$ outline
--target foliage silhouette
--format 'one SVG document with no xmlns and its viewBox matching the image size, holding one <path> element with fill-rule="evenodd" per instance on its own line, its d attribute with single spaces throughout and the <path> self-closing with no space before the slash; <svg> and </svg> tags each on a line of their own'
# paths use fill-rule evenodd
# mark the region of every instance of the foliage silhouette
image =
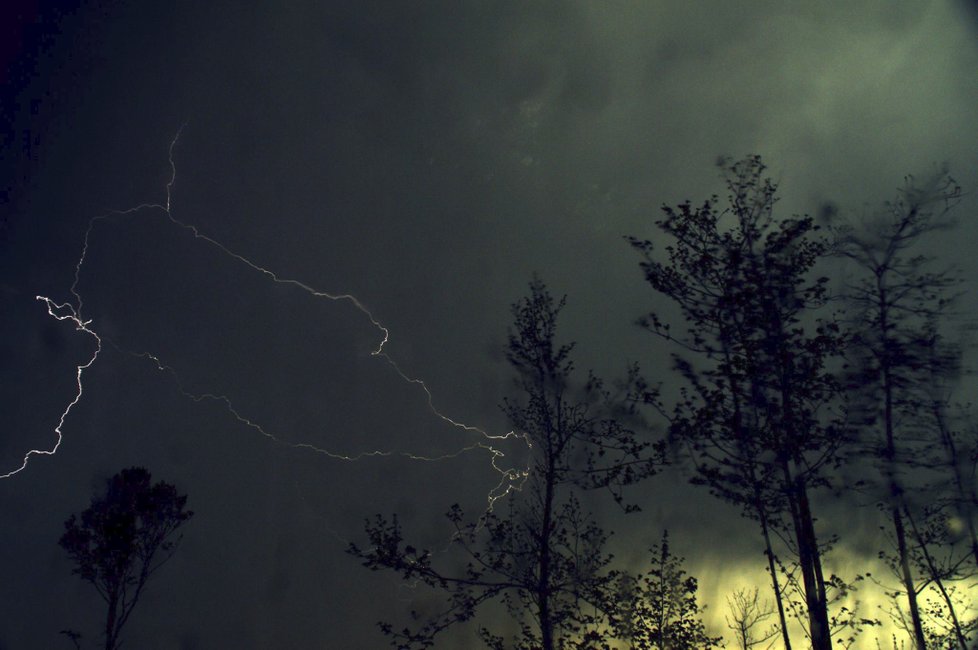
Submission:
<svg viewBox="0 0 978 650">
<path fill-rule="evenodd" d="M 698 583 L 694 577 L 687 575 L 682 567 L 683 559 L 673 554 L 670 548 L 668 534 L 664 532 L 659 546 L 651 549 L 651 567 L 644 575 L 636 577 L 626 574 L 618 574 L 619 596 L 613 623 L 617 636 L 628 643 L 628 648 L 664 650 L 708 650 L 721 646 L 721 637 L 709 637 L 700 616 L 700 610 L 697 600 Z"/>
<path fill-rule="evenodd" d="M 556 325 L 564 300 L 555 301 L 541 281 L 532 281 L 529 295 L 512 306 L 514 324 L 509 335 L 507 357 L 517 376 L 520 393 L 501 405 L 516 431 L 525 435 L 531 444 L 531 461 L 522 488 L 470 523 L 456 504 L 447 515 L 455 530 L 451 544 L 463 559 L 464 569 L 455 571 L 436 566 L 432 554 L 404 543 L 397 515 L 389 519 L 379 516 L 366 524 L 369 547 L 350 546 L 349 551 L 371 570 L 395 570 L 404 580 L 419 581 L 446 594 L 444 610 L 419 622 L 418 628 L 395 629 L 392 623 L 379 624 L 397 648 L 430 648 L 439 632 L 473 618 L 481 605 L 494 601 L 503 605 L 511 617 L 502 630 L 481 626 L 480 637 L 489 648 L 605 649 L 617 602 L 616 572 L 609 567 L 613 557 L 604 550 L 609 536 L 585 510 L 576 495 L 577 490 L 604 487 L 616 488 L 655 471 L 662 449 L 639 441 L 630 429 L 603 407 L 608 397 L 597 378 L 589 377 L 580 396 L 573 389 L 572 345 L 557 344 Z"/>
<path fill-rule="evenodd" d="M 59 542 L 74 563 L 73 573 L 92 584 L 108 606 L 104 626 L 105 650 L 115 650 L 121 646 L 120 634 L 131 615 L 148 580 L 173 554 L 181 538 L 175 534 L 194 514 L 185 509 L 187 497 L 178 493 L 175 487 L 162 481 L 152 484 L 150 473 L 143 467 L 132 467 L 121 471 L 108 480 L 104 495 L 92 498 L 91 505 L 78 516 L 72 515 L 65 523 L 65 532 Z M 77 634 L 66 630 L 67 635 L 77 644 Z"/>
<path fill-rule="evenodd" d="M 641 266 L 651 287 L 677 305 L 687 327 L 679 334 L 654 311 L 639 323 L 656 335 L 677 345 L 683 351 L 673 355 L 675 369 L 687 380 L 675 407 L 666 409 L 657 390 L 647 388 L 641 397 L 670 420 L 670 433 L 686 450 L 695 467 L 694 482 L 708 486 L 713 494 L 740 507 L 744 515 L 759 521 L 786 648 L 790 646 L 771 535 L 778 532 L 799 560 L 814 650 L 831 650 L 825 579 L 810 501 L 811 490 L 825 485 L 825 471 L 839 462 L 848 435 L 838 416 L 828 412 L 842 392 L 829 366 L 839 358 L 845 341 L 839 326 L 833 319 L 817 320 L 813 313 L 827 302 L 826 277 L 810 277 L 827 250 L 811 217 L 775 218 L 776 186 L 763 175 L 765 167 L 757 155 L 735 162 L 721 161 L 729 194 L 725 209 L 715 196 L 696 208 L 689 202 L 662 209 L 666 217 L 655 224 L 670 242 L 665 248 L 665 261 L 656 260 L 653 241 L 629 238 L 630 243 L 644 258 Z"/>
</svg>

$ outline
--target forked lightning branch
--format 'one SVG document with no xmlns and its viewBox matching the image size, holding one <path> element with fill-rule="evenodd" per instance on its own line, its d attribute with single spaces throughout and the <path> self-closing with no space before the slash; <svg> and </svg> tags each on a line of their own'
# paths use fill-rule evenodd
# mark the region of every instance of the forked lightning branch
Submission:
<svg viewBox="0 0 978 650">
<path fill-rule="evenodd" d="M 36 296 L 37 300 L 45 304 L 49 315 L 56 320 L 73 324 L 76 330 L 95 339 L 95 349 L 85 362 L 76 367 L 76 392 L 57 418 L 54 444 L 47 448 L 37 448 L 26 450 L 20 465 L 0 475 L 0 479 L 8 479 L 26 470 L 34 457 L 55 455 L 58 451 L 64 438 L 66 424 L 71 412 L 84 398 L 84 375 L 96 362 L 106 344 L 132 356 L 149 361 L 157 370 L 168 373 L 183 396 L 195 402 L 217 402 L 241 425 L 279 444 L 323 455 L 335 461 L 354 462 L 376 457 L 398 456 L 410 461 L 433 462 L 451 459 L 467 453 L 480 452 L 488 454 L 488 462 L 500 479 L 487 494 L 487 506 L 490 511 L 495 501 L 521 486 L 528 474 L 527 469 L 504 468 L 499 464 L 505 453 L 498 448 L 499 441 L 520 437 L 529 446 L 527 437 L 514 431 L 493 435 L 476 426 L 460 422 L 445 415 L 435 407 L 433 395 L 424 380 L 407 376 L 385 349 L 391 333 L 355 295 L 322 291 L 298 280 L 281 277 L 273 271 L 230 249 L 220 242 L 202 233 L 196 226 L 177 219 L 172 212 L 172 194 L 176 178 L 174 152 L 182 132 L 182 127 L 171 142 L 168 151 L 170 177 L 165 187 L 164 203 L 146 203 L 124 210 L 118 210 L 94 217 L 88 222 L 80 255 L 75 265 L 73 282 L 70 289 L 73 302 L 59 302 L 46 296 Z M 123 349 L 97 330 L 91 319 L 85 319 L 83 312 L 84 301 L 79 286 L 96 223 L 106 219 L 131 218 L 150 210 L 161 211 L 172 226 L 188 231 L 194 239 L 213 247 L 226 256 L 262 275 L 272 282 L 291 286 L 316 298 L 347 303 L 364 315 L 378 332 L 381 339 L 370 356 L 384 360 L 403 381 L 419 388 L 423 393 L 428 408 L 435 417 L 466 434 L 475 434 L 476 440 L 449 453 L 429 456 L 415 451 L 366 450 L 353 454 L 341 454 L 310 443 L 289 441 L 268 427 L 251 419 L 225 395 L 218 393 L 194 393 L 185 389 L 176 370 L 162 361 L 158 355 L 147 351 L 137 352 Z"/>
</svg>

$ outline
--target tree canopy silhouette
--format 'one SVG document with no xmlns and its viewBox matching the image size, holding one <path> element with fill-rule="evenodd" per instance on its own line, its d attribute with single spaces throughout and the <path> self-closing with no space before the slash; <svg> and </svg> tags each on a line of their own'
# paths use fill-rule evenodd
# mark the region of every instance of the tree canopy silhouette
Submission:
<svg viewBox="0 0 978 650">
<path fill-rule="evenodd" d="M 398 519 L 379 516 L 366 524 L 369 547 L 351 545 L 348 551 L 369 568 L 394 570 L 408 581 L 419 581 L 445 593 L 447 602 L 441 612 L 425 617 L 417 628 L 396 629 L 390 622 L 380 626 L 397 648 L 422 648 L 432 646 L 435 636 L 451 626 L 472 619 L 483 603 L 500 602 L 511 617 L 506 623 L 480 626 L 480 634 L 487 647 L 545 650 L 607 648 L 618 605 L 617 572 L 610 568 L 611 556 L 604 548 L 609 537 L 577 499 L 578 490 L 623 483 L 653 472 L 657 467 L 656 447 L 637 441 L 632 431 L 600 407 L 604 400 L 600 382 L 590 376 L 579 394 L 572 385 L 574 371 L 571 355 L 574 345 L 557 343 L 557 319 L 565 301 L 554 299 L 539 279 L 530 284 L 530 294 L 513 305 L 514 325 L 510 332 L 506 357 L 516 372 L 519 392 L 501 405 L 515 429 L 528 438 L 532 456 L 523 487 L 474 521 L 467 521 L 459 506 L 452 506 L 448 516 L 455 530 L 452 542 L 465 568 L 453 571 L 447 559 L 437 564 L 431 553 L 405 544 Z"/>
<path fill-rule="evenodd" d="M 150 472 L 140 466 L 121 470 L 108 480 L 104 495 L 93 498 L 90 506 L 78 515 L 72 515 L 65 523 L 65 532 L 59 542 L 74 563 L 73 573 L 92 584 L 108 606 L 104 626 L 105 650 L 116 650 L 120 645 L 120 634 L 131 615 L 148 580 L 172 555 L 181 539 L 176 532 L 193 516 L 193 512 L 185 509 L 187 496 L 179 494 L 174 486 L 162 481 L 152 484 Z M 76 632 L 68 635 L 77 642 Z"/>
<path fill-rule="evenodd" d="M 765 167 L 757 155 L 732 163 L 722 161 L 728 194 L 726 207 L 714 196 L 698 207 L 689 202 L 662 209 L 666 217 L 655 222 L 665 241 L 665 260 L 659 259 L 652 241 L 629 237 L 630 244 L 644 257 L 641 267 L 650 286 L 677 306 L 686 327 L 675 330 L 655 311 L 639 321 L 643 327 L 681 348 L 673 357 L 676 370 L 687 380 L 674 407 L 664 408 L 656 390 L 647 391 L 644 398 L 670 420 L 670 434 L 687 449 L 695 467 L 694 482 L 707 485 L 715 495 L 739 506 L 744 514 L 760 522 L 786 648 L 790 648 L 771 538 L 772 531 L 779 532 L 797 557 L 803 580 L 809 630 L 814 650 L 831 650 L 826 588 L 809 493 L 825 483 L 824 470 L 838 462 L 847 431 L 829 411 L 842 391 L 829 365 L 840 356 L 844 340 L 839 326 L 832 319 L 818 320 L 813 312 L 827 301 L 826 277 L 813 277 L 814 266 L 826 253 L 827 243 L 816 234 L 817 227 L 810 217 L 780 218 L 775 216 L 776 185 L 763 175 Z"/>
<path fill-rule="evenodd" d="M 620 591 L 615 613 L 612 617 L 616 637 L 626 642 L 631 649 L 680 650 L 709 650 L 722 646 L 722 638 L 709 636 L 700 617 L 700 608 L 697 599 L 698 581 L 682 568 L 684 558 L 675 555 L 670 548 L 668 532 L 666 531 L 657 547 L 651 549 L 651 566 L 645 574 L 638 576 L 622 573 L 618 577 Z"/>
</svg>

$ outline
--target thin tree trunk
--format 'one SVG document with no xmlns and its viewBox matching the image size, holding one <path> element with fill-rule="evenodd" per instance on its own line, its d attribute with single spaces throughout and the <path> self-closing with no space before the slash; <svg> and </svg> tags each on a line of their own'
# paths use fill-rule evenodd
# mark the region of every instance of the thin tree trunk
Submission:
<svg viewBox="0 0 978 650">
<path fill-rule="evenodd" d="M 541 634 L 542 650 L 554 650 L 553 625 L 551 618 L 550 603 L 551 594 L 550 589 L 550 537 L 554 496 L 553 456 L 548 449 L 548 470 L 546 481 L 542 527 L 540 541 L 539 566 L 539 579 L 537 587 L 537 595 Z"/>
<path fill-rule="evenodd" d="M 917 594 L 909 562 L 909 553 L 906 542 L 906 535 L 901 515 L 899 509 L 894 505 L 891 510 L 895 535 L 897 539 L 902 581 L 906 591 L 916 647 L 920 650 L 926 650 L 926 644 L 917 599 Z"/>
<path fill-rule="evenodd" d="M 791 650 L 791 645 L 788 631 L 780 586 L 775 565 L 775 558 L 770 538 L 769 527 L 766 511 L 758 496 L 757 499 L 756 508 L 758 512 L 762 533 L 765 544 L 765 552 L 768 562 L 768 568 L 772 581 L 772 586 L 778 611 L 779 619 L 784 645 L 784 650 Z"/>
<path fill-rule="evenodd" d="M 113 593 L 108 600 L 108 608 L 105 626 L 105 650 L 115 650 L 116 644 L 116 633 L 117 635 L 116 624 L 118 598 L 117 594 Z"/>
<path fill-rule="evenodd" d="M 831 641 L 824 600 L 820 599 L 819 594 L 825 591 L 819 591 L 815 569 L 814 556 L 818 549 L 813 545 L 814 539 L 813 529 L 810 520 L 806 526 L 806 519 L 810 519 L 810 513 L 807 504 L 807 498 L 802 479 L 793 477 L 786 460 L 782 460 L 783 479 L 793 526 L 794 533 L 798 548 L 799 564 L 801 570 L 806 608 L 808 614 L 810 638 L 813 650 L 831 650 Z"/>
<path fill-rule="evenodd" d="M 903 500 L 903 490 L 896 478 L 896 446 L 894 420 L 894 384 L 890 354 L 895 345 L 889 337 L 889 305 L 886 288 L 882 276 L 877 276 L 877 288 L 880 332 L 882 344 L 881 366 L 884 409 L 883 417 L 885 433 L 884 470 L 888 484 L 892 523 L 897 543 L 902 585 L 906 592 L 914 639 L 917 650 L 927 650 L 916 594 L 916 589 L 910 564 L 903 522 L 899 510 L 899 505 Z"/>
<path fill-rule="evenodd" d="M 797 460 L 787 456 L 781 459 L 784 484 L 792 517 L 802 573 L 812 646 L 812 650 L 832 650 L 831 631 L 829 627 L 825 589 L 815 531 L 803 473 L 794 476 L 788 463 Z M 786 435 L 795 429 L 792 386 L 793 366 L 790 354 L 781 354 L 778 362 L 781 366 L 779 373 L 779 389 L 781 400 L 781 434 Z M 784 325 L 779 321 L 771 324 L 779 349 L 783 351 Z"/>
<path fill-rule="evenodd" d="M 799 477 L 794 480 L 797 499 L 797 511 L 796 534 L 798 538 L 799 557 L 806 594 L 806 604 L 808 609 L 811 638 L 813 650 L 831 650 L 831 631 L 829 625 L 824 582 L 821 569 L 819 553 L 806 488 L 802 479 Z"/>
<path fill-rule="evenodd" d="M 747 468 L 749 479 L 753 488 L 754 507 L 757 513 L 765 546 L 765 552 L 768 562 L 768 569 L 771 577 L 773 590 L 778 612 L 781 631 L 784 644 L 784 650 L 791 650 L 791 644 L 789 635 L 781 590 L 775 565 L 775 557 L 771 543 L 769 525 L 766 508 L 760 491 L 759 482 L 756 476 L 755 467 L 751 461 Z M 727 378 L 732 389 L 735 413 L 735 426 L 741 439 L 747 438 L 743 428 L 741 411 L 742 393 L 738 379 L 734 373 L 728 373 Z M 733 364 L 726 343 L 724 344 L 725 359 L 728 365 Z M 749 452 L 745 456 L 753 458 L 753 454 Z M 747 650 L 745 635 L 744 648 Z"/>
</svg>

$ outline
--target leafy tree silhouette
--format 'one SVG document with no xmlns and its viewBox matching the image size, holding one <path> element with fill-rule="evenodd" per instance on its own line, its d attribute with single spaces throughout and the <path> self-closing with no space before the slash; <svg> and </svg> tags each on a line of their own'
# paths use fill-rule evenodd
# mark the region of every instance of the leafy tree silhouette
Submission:
<svg viewBox="0 0 978 650">
<path fill-rule="evenodd" d="M 722 646 L 721 637 L 709 637 L 700 616 L 700 610 L 697 600 L 698 582 L 682 568 L 683 558 L 672 553 L 666 530 L 658 547 L 651 548 L 651 567 L 645 574 L 637 577 L 626 574 L 618 575 L 620 593 L 616 614 L 612 617 L 617 636 L 628 643 L 631 649 L 680 650 L 707 650 Z"/>
<path fill-rule="evenodd" d="M 150 472 L 141 467 L 132 467 L 121 471 L 108 480 L 104 495 L 92 499 L 91 505 L 78 516 L 72 515 L 65 523 L 65 532 L 59 542 L 74 563 L 73 573 L 92 584 L 108 606 L 104 628 L 105 650 L 115 650 L 121 646 L 120 634 L 137 603 L 150 576 L 172 556 L 181 538 L 175 533 L 194 515 L 185 508 L 187 496 L 179 494 L 174 486 L 161 481 L 152 485 Z M 79 634 L 71 631 L 64 632 L 77 646 Z"/>
<path fill-rule="evenodd" d="M 544 650 L 605 648 L 617 601 L 616 572 L 610 568 L 611 557 L 604 549 L 609 536 L 583 508 L 575 494 L 581 489 L 619 485 L 655 472 L 662 449 L 637 440 L 633 432 L 601 407 L 609 398 L 595 377 L 588 378 L 582 396 L 574 396 L 572 344 L 559 345 L 556 336 L 557 318 L 565 302 L 553 298 L 541 281 L 533 280 L 529 295 L 513 305 L 514 327 L 510 330 L 507 358 L 516 371 L 520 393 L 501 405 L 514 427 L 530 441 L 532 458 L 523 488 L 471 523 L 456 504 L 447 515 L 455 529 L 452 545 L 464 562 L 464 569 L 454 571 L 437 566 L 431 553 L 405 543 L 396 515 L 389 520 L 379 515 L 366 525 L 369 547 L 351 545 L 348 550 L 371 570 L 396 570 L 405 581 L 420 582 L 445 593 L 447 603 L 441 612 L 425 618 L 416 629 L 395 629 L 391 623 L 379 624 L 393 646 L 406 649 L 431 647 L 437 634 L 458 623 L 471 620 L 482 604 L 494 601 L 506 607 L 511 619 L 501 627 L 518 630 L 510 640 L 483 625 L 479 634 L 488 647 Z M 451 567 L 450 557 L 438 564 Z"/>
<path fill-rule="evenodd" d="M 786 648 L 790 646 L 770 533 L 779 532 L 799 561 L 813 650 L 831 650 L 831 637 L 821 553 L 810 502 L 810 491 L 825 484 L 824 471 L 838 463 L 847 432 L 837 417 L 826 412 L 842 393 L 829 365 L 842 354 L 843 336 L 835 321 L 814 321 L 814 310 L 826 303 L 826 278 L 811 278 L 813 267 L 826 254 L 826 243 L 815 234 L 816 227 L 811 217 L 775 218 L 776 186 L 763 175 L 765 167 L 757 155 L 733 163 L 721 161 L 729 194 L 726 209 L 715 196 L 696 208 L 689 202 L 662 209 L 666 217 L 655 223 L 668 241 L 664 261 L 657 260 L 652 241 L 629 238 L 631 244 L 644 258 L 641 266 L 650 285 L 678 307 L 686 327 L 678 333 L 654 311 L 639 323 L 684 351 L 673 355 L 675 368 L 687 381 L 674 408 L 664 408 L 657 389 L 646 390 L 643 398 L 670 420 L 670 434 L 687 450 L 696 470 L 694 481 L 708 486 L 713 494 L 740 507 L 744 515 L 759 521 Z"/>
</svg>

